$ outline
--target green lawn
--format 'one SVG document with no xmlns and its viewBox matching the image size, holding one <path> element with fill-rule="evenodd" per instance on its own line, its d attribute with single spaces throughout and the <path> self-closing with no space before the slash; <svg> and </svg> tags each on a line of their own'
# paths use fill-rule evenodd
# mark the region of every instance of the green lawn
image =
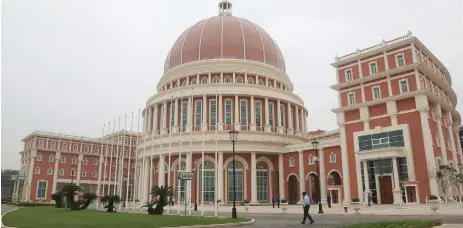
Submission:
<svg viewBox="0 0 463 228">
<path fill-rule="evenodd" d="M 408 221 L 396 221 L 388 222 L 390 221 L 373 222 L 361 223 L 353 225 L 347 226 L 342 227 L 344 228 L 432 228 L 432 227 L 441 225 L 441 222 L 437 220 L 410 220 Z"/>
<path fill-rule="evenodd" d="M 3 217 L 3 223 L 7 226 L 11 226 L 21 228 L 32 227 L 37 228 L 41 227 L 52 228 L 60 228 L 95 227 L 102 228 L 106 227 L 110 228 L 127 227 L 170 227 L 190 225 L 220 224 L 247 221 L 247 219 L 241 219 L 221 218 L 172 216 L 162 215 L 164 216 L 133 213 L 127 213 L 121 212 L 111 213 L 92 210 L 71 211 L 68 209 L 64 209 L 48 207 L 29 207 L 25 208 L 20 208 L 13 212 L 9 213 Z"/>
</svg>

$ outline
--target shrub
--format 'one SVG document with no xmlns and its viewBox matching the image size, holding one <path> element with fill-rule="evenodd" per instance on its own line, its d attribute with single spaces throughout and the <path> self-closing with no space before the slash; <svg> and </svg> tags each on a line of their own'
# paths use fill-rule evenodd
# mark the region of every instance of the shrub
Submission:
<svg viewBox="0 0 463 228">
<path fill-rule="evenodd" d="M 155 214 L 155 209 L 153 208 L 158 202 L 156 199 L 155 201 L 149 202 L 145 205 L 140 208 L 140 209 L 144 207 L 147 207 L 148 209 L 148 214 L 152 215 Z"/>
<path fill-rule="evenodd" d="M 172 197 L 174 192 L 172 187 L 170 186 L 160 186 L 160 187 L 157 185 L 153 187 L 151 191 L 151 194 L 158 197 L 158 202 L 154 210 L 154 214 L 162 215 L 164 211 L 164 209 L 163 208 L 168 205 L 168 201 L 167 199 Z"/>
<path fill-rule="evenodd" d="M 31 207 L 48 206 L 54 206 L 54 204 L 46 203 L 36 203 L 22 202 L 16 203 L 18 202 L 8 202 L 7 205 L 17 206 L 22 207 Z"/>
<path fill-rule="evenodd" d="M 281 201 L 279 202 L 284 203 L 288 203 L 288 200 L 286 199 L 281 199 Z"/>
<path fill-rule="evenodd" d="M 443 224 L 438 220 L 410 220 L 408 221 L 391 221 L 371 222 L 355 224 L 355 225 L 344 226 L 341 228 L 386 228 L 384 227 L 391 228 L 429 228 Z"/>
<path fill-rule="evenodd" d="M 86 209 L 97 197 L 97 195 L 93 193 L 84 193 L 83 195 L 83 199 L 85 200 L 81 208 L 79 209 Z"/>
<path fill-rule="evenodd" d="M 434 195 L 431 195 L 427 198 L 430 200 L 438 200 L 438 197 Z"/>
<path fill-rule="evenodd" d="M 107 203 L 107 205 L 103 208 L 107 208 L 107 212 L 114 212 L 115 206 L 115 204 L 119 203 L 121 200 L 119 196 L 117 195 L 112 196 L 108 195 L 105 195 L 101 200 L 102 203 Z"/>
<path fill-rule="evenodd" d="M 251 201 L 247 199 L 242 202 L 245 204 L 249 204 L 250 202 Z"/>
<path fill-rule="evenodd" d="M 356 202 L 354 203 L 360 202 L 360 199 L 358 197 L 354 197 L 352 200 L 352 202 Z"/>
<path fill-rule="evenodd" d="M 53 194 L 52 193 L 51 199 L 54 200 L 57 208 L 63 208 L 64 206 L 63 200 L 64 194 L 62 191 L 59 191 L 57 192 Z"/>
</svg>

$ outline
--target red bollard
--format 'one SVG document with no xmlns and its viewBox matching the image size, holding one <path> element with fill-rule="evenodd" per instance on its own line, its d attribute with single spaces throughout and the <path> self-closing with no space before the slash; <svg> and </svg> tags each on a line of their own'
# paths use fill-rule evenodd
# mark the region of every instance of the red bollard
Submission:
<svg viewBox="0 0 463 228">
<path fill-rule="evenodd" d="M 347 203 L 344 203 L 344 210 L 346 214 L 348 211 L 348 207 Z"/>
</svg>

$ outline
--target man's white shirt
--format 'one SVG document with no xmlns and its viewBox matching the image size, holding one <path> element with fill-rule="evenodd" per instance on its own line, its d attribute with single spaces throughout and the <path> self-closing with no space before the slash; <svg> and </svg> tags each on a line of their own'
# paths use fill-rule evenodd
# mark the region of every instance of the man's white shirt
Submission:
<svg viewBox="0 0 463 228">
<path fill-rule="evenodd" d="M 309 196 L 307 195 L 306 194 L 303 198 L 303 207 L 308 206 L 306 205 L 310 205 L 311 200 Z"/>
</svg>

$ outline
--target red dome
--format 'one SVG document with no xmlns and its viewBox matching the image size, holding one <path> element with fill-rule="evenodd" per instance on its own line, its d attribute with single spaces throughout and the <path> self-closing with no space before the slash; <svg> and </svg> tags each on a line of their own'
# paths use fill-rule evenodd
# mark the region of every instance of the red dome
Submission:
<svg viewBox="0 0 463 228">
<path fill-rule="evenodd" d="M 172 47 L 167 57 L 165 64 L 165 71 L 185 63 L 201 60 L 210 59 L 241 59 L 262 62 L 274 66 L 285 72 L 285 64 L 283 56 L 278 46 L 274 41 L 262 28 L 246 19 L 235 17 L 228 14 L 223 16 L 216 16 L 206 19 L 200 21 L 183 32 Z"/>
</svg>

